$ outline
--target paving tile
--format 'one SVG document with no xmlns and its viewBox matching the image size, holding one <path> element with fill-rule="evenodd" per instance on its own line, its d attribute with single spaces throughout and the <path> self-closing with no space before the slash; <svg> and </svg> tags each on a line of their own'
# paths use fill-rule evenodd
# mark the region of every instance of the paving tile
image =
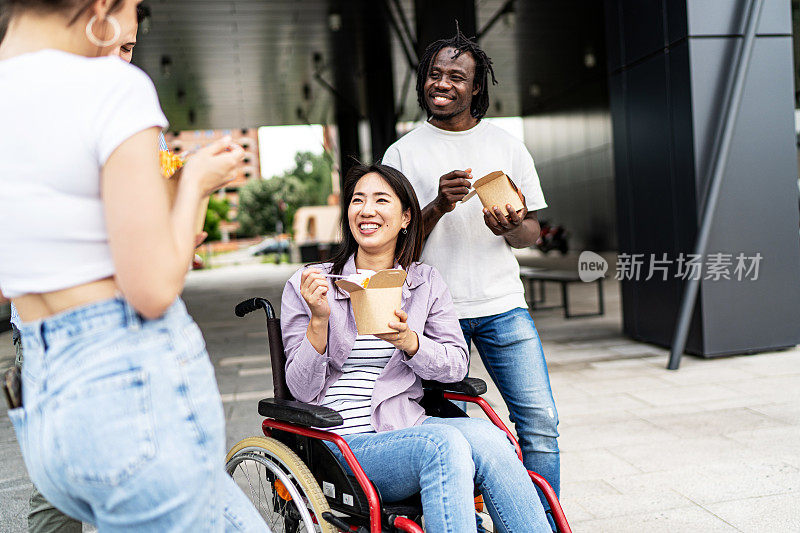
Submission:
<svg viewBox="0 0 800 533">
<path fill-rule="evenodd" d="M 794 426 L 787 427 L 779 427 L 739 431 L 726 434 L 726 437 L 740 443 L 744 447 L 764 456 L 780 458 L 800 469 L 800 427 Z"/>
<path fill-rule="evenodd" d="M 605 478 L 615 475 L 631 475 L 643 472 L 628 462 L 603 449 L 570 452 L 562 452 L 561 457 L 561 476 L 562 486 L 567 486 L 571 482 L 593 480 Z"/>
<path fill-rule="evenodd" d="M 673 386 L 668 382 L 662 380 L 658 377 L 642 376 L 631 377 L 608 379 L 585 380 L 574 384 L 573 386 L 590 395 L 596 395 L 644 391 Z"/>
<path fill-rule="evenodd" d="M 596 363 L 590 365 L 586 368 L 576 371 L 576 379 L 582 382 L 587 381 L 595 381 L 625 379 L 632 379 L 644 377 L 663 378 L 667 373 L 661 368 L 650 366 L 624 367 L 620 368 L 598 367 Z"/>
<path fill-rule="evenodd" d="M 784 402 L 767 404 L 751 407 L 756 411 L 780 421 L 800 427 L 800 402 L 793 402 Z"/>
<path fill-rule="evenodd" d="M 647 403 L 633 397 L 628 393 L 620 394 L 598 395 L 585 399 L 576 399 L 559 401 L 558 406 L 560 420 L 570 416 L 585 415 L 595 413 L 604 413 L 624 410 L 647 406 Z"/>
<path fill-rule="evenodd" d="M 20 448 L 16 440 L 0 443 L 0 465 L 3 465 L 0 469 L 0 484 L 8 482 L 11 480 L 27 479 L 27 471 L 22 456 Z"/>
<path fill-rule="evenodd" d="M 576 500 L 598 496 L 613 495 L 617 495 L 622 493 L 606 481 L 602 479 L 593 479 L 591 480 L 571 482 L 566 492 L 562 489 L 561 494 L 563 499 L 567 497 Z"/>
<path fill-rule="evenodd" d="M 632 415 L 630 411 L 622 410 L 617 410 L 608 412 L 597 412 L 586 414 L 571 414 L 565 417 L 560 416 L 559 425 L 559 431 L 563 428 L 589 425 L 590 426 L 604 427 L 607 424 L 622 422 L 633 420 L 639 420 L 639 417 Z M 558 399 L 555 405 L 559 406 Z"/>
<path fill-rule="evenodd" d="M 800 348 L 796 347 L 795 349 L 780 352 L 768 353 L 742 357 L 737 358 L 735 362 L 736 367 L 762 376 L 783 376 L 789 374 L 796 374 L 800 373 Z"/>
<path fill-rule="evenodd" d="M 749 462 L 708 464 L 689 467 L 677 465 L 677 469 L 645 474 L 620 476 L 606 479 L 609 483 L 623 493 L 633 493 L 652 490 L 654 486 L 668 487 L 700 505 L 745 498 L 766 496 L 796 492 L 800 486 L 800 475 L 797 468 L 780 461 L 760 460 L 754 459 Z"/>
<path fill-rule="evenodd" d="M 680 414 L 645 416 L 644 419 L 656 426 L 667 430 L 681 437 L 693 438 L 723 435 L 739 430 L 752 430 L 775 427 L 786 427 L 785 423 L 747 408 L 737 408 L 733 409 L 727 409 Z"/>
<path fill-rule="evenodd" d="M 673 439 L 668 441 L 656 441 L 645 444 L 626 445 L 614 447 L 610 452 L 621 458 L 645 472 L 669 471 L 682 467 L 692 467 L 715 463 L 734 464 L 753 458 L 753 452 L 747 449 L 738 442 L 720 436 L 716 437 Z"/>
<path fill-rule="evenodd" d="M 573 529 L 573 531 L 581 531 L 573 526 L 576 524 L 581 522 L 595 519 L 596 517 L 583 508 L 578 502 L 571 498 L 564 496 L 561 497 L 560 502 L 565 515 L 570 525 Z"/>
<path fill-rule="evenodd" d="M 29 500 L 32 486 L 28 481 L 26 483 L 7 490 L 0 491 L 0 531 L 7 532 L 22 532 L 27 531 L 27 517 L 29 506 Z"/>
<path fill-rule="evenodd" d="M 624 345 L 609 347 L 608 351 L 612 353 L 626 356 L 631 355 L 639 355 L 648 356 L 652 355 L 659 356 L 666 354 L 664 350 L 648 345 L 639 343 L 628 345 Z"/>
<path fill-rule="evenodd" d="M 592 425 L 572 426 L 564 423 L 559 429 L 561 436 L 559 443 L 562 451 L 572 451 L 602 448 L 614 448 L 618 446 L 628 446 L 638 444 L 647 444 L 653 441 L 664 442 L 677 439 L 677 436 L 644 420 L 630 419 L 623 421 L 606 423 L 601 425 Z"/>
<path fill-rule="evenodd" d="M 663 380 L 675 385 L 681 386 L 696 385 L 704 385 L 708 383 L 722 384 L 731 381 L 743 380 L 750 379 L 756 375 L 746 370 L 728 366 L 720 365 L 718 360 L 702 360 L 699 364 L 695 365 L 684 366 L 677 371 L 665 371 L 659 377 Z"/>
<path fill-rule="evenodd" d="M 705 505 L 704 507 L 727 522 L 745 532 L 760 532 L 764 531 L 787 532 L 795 532 L 800 531 L 800 493 L 788 494 L 747 499 Z"/>
<path fill-rule="evenodd" d="M 715 411 L 746 408 L 758 412 L 757 408 L 763 406 L 772 405 L 775 403 L 768 400 L 759 399 L 752 396 L 737 395 L 733 397 L 713 399 L 697 403 L 679 403 L 654 406 L 650 405 L 632 408 L 627 411 L 631 414 L 641 418 L 648 419 L 652 417 L 675 415 L 683 415 L 689 418 L 710 411 Z"/>
<path fill-rule="evenodd" d="M 642 491 L 634 493 L 597 495 L 575 499 L 578 504 L 596 518 L 609 518 L 629 515 L 633 514 L 650 513 L 672 509 L 684 508 L 696 505 L 692 501 L 672 490 L 663 488 L 659 490 L 651 488 L 651 491 Z"/>
<path fill-rule="evenodd" d="M 593 520 L 580 522 L 574 529 L 577 533 L 581 532 L 594 533 L 658 533 L 701 532 L 705 533 L 734 532 L 738 530 L 715 515 L 696 506 L 646 513 L 632 514 L 627 516 Z"/>
<path fill-rule="evenodd" d="M 697 386 L 667 387 L 631 392 L 630 395 L 637 399 L 654 406 L 660 406 L 673 404 L 692 403 L 700 403 L 708 401 L 719 400 L 734 398 L 741 395 L 739 391 L 723 386 L 712 384 L 707 384 L 703 386 Z"/>
<path fill-rule="evenodd" d="M 726 382 L 725 387 L 735 391 L 741 395 L 747 395 L 752 398 L 759 401 L 781 402 L 792 401 L 800 402 L 800 374 L 790 374 L 790 375 L 758 377 L 732 382 Z"/>
<path fill-rule="evenodd" d="M 662 368 L 666 363 L 656 356 L 646 356 L 648 357 L 615 360 L 598 362 L 590 364 L 590 367 L 599 370 L 614 369 L 612 370 L 639 368 L 651 369 L 658 368 Z"/>
</svg>

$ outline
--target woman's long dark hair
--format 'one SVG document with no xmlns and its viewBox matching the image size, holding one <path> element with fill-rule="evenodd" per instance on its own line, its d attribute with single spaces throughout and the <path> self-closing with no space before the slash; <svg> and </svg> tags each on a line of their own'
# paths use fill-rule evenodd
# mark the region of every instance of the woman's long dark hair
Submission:
<svg viewBox="0 0 800 533">
<path fill-rule="evenodd" d="M 406 177 L 399 171 L 391 167 L 377 164 L 368 166 L 361 164 L 357 164 L 350 169 L 344 179 L 341 201 L 341 223 L 342 243 L 338 250 L 330 260 L 332 264 L 331 273 L 341 275 L 344 266 L 352 255 L 358 251 L 358 244 L 349 227 L 348 209 L 353 197 L 356 185 L 363 176 L 370 173 L 377 173 L 388 183 L 400 200 L 403 212 L 410 209 L 411 215 L 410 222 L 407 227 L 407 233 L 399 232 L 395 253 L 395 261 L 405 269 L 420 258 L 423 242 L 423 233 L 421 212 L 417 197 L 412 186 Z"/>
</svg>

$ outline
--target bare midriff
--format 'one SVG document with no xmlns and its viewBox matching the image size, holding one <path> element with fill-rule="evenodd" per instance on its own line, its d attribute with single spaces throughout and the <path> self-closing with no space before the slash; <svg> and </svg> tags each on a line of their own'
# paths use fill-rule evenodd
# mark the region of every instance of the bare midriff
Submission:
<svg viewBox="0 0 800 533">
<path fill-rule="evenodd" d="M 31 293 L 12 298 L 12 302 L 16 308 L 21 320 L 25 322 L 40 320 L 62 312 L 96 302 L 113 298 L 120 293 L 113 276 L 103 279 L 47 293 Z"/>
</svg>

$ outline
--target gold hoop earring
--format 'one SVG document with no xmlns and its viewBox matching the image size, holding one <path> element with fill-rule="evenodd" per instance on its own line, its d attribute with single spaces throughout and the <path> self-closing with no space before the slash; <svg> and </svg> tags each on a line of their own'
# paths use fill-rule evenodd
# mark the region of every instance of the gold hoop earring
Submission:
<svg viewBox="0 0 800 533">
<path fill-rule="evenodd" d="M 98 47 L 107 47 L 117 42 L 121 35 L 121 28 L 119 23 L 114 16 L 108 16 L 104 19 L 112 25 L 114 32 L 114 36 L 109 40 L 101 40 L 96 37 L 93 31 L 93 25 L 97 20 L 97 16 L 94 14 L 87 24 L 85 32 L 88 39 L 91 43 Z"/>
</svg>

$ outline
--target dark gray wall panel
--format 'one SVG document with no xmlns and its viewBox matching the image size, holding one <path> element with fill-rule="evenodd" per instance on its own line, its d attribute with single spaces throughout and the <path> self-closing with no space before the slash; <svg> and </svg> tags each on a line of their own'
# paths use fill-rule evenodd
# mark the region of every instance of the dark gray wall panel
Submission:
<svg viewBox="0 0 800 533">
<path fill-rule="evenodd" d="M 796 195 L 797 164 L 793 139 L 794 122 L 792 114 L 785 112 L 793 106 L 790 38 L 760 38 L 755 43 L 750 71 L 746 84 L 709 247 L 709 252 L 720 251 L 752 257 L 758 252 L 763 256 L 758 281 L 721 281 L 702 284 L 703 301 L 713 301 L 719 310 L 743 309 L 746 303 L 747 319 L 732 327 L 730 312 L 708 313 L 705 324 L 709 352 L 721 354 L 729 353 L 746 344 L 763 347 L 780 347 L 800 341 L 800 315 L 796 312 L 800 298 L 800 246 L 797 227 L 800 223 Z M 692 43 L 700 48 L 695 55 L 715 53 L 702 41 Z M 704 92 L 707 88 L 694 84 L 694 94 Z"/>
<path fill-rule="evenodd" d="M 621 19 L 624 38 L 623 51 L 624 63 L 629 64 L 638 60 L 663 48 L 666 42 L 663 14 L 663 0 L 621 0 L 622 12 Z"/>
<path fill-rule="evenodd" d="M 647 48 L 640 28 L 655 28 L 653 7 L 659 2 L 643 2 L 634 6 L 625 0 L 609 0 L 606 11 L 620 16 L 622 34 L 608 37 L 620 42 L 625 63 L 612 71 L 609 86 L 613 122 L 620 253 L 668 254 L 669 260 L 693 251 L 708 181 L 712 150 L 719 131 L 725 92 L 742 40 L 740 36 L 724 34 L 739 31 L 745 1 L 668 2 L 662 15 L 667 27 L 669 48 L 630 60 Z M 708 253 L 730 254 L 732 277 L 737 254 L 762 255 L 758 281 L 704 280 L 694 312 L 687 351 L 707 356 L 767 350 L 800 343 L 800 246 L 798 242 L 797 167 L 793 122 L 792 39 L 779 35 L 789 29 L 789 3 L 784 0 L 766 0 L 755 45 L 712 232 Z M 670 345 L 684 284 L 676 278 L 665 281 L 628 281 L 621 283 L 625 333 L 642 340 Z M 699 36 L 680 36 L 682 29 Z M 656 39 L 654 34 L 647 43 L 651 48 Z M 619 27 L 612 20 L 607 27 Z"/>
<path fill-rule="evenodd" d="M 623 52 L 622 34 L 621 29 L 622 25 L 621 20 L 621 6 L 615 2 L 604 2 L 606 29 L 606 58 L 609 72 L 613 72 L 622 67 L 624 63 Z"/>
<path fill-rule="evenodd" d="M 665 4 L 665 15 L 667 23 L 668 44 L 675 43 L 681 39 L 685 39 L 688 34 L 687 0 L 668 0 Z"/>
</svg>

